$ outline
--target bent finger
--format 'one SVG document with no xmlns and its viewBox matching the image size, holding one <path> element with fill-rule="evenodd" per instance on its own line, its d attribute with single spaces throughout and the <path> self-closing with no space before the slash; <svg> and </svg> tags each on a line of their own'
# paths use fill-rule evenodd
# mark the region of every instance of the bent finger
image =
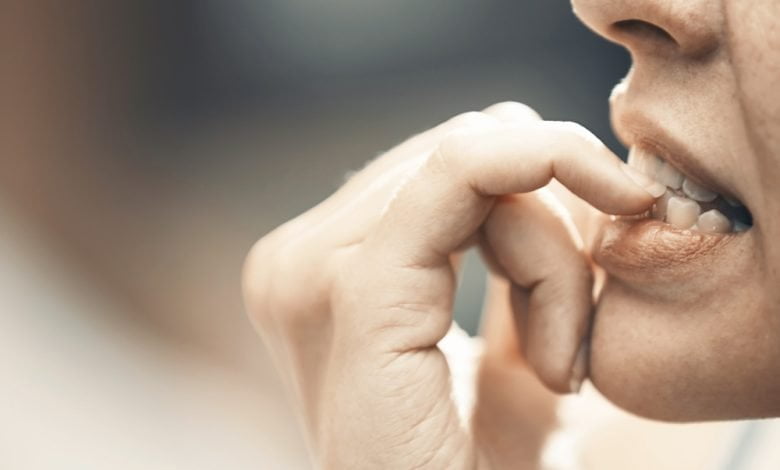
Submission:
<svg viewBox="0 0 780 470">
<path fill-rule="evenodd" d="M 532 193 L 505 197 L 498 200 L 484 226 L 485 240 L 495 260 L 512 283 L 512 303 L 520 346 L 527 361 L 546 385 L 557 392 L 566 393 L 578 388 L 584 378 L 580 363 L 575 371 L 578 353 L 589 328 L 592 305 L 592 274 L 578 239 L 570 223 L 561 213 L 559 204 L 545 190 Z"/>
<path fill-rule="evenodd" d="M 317 232 L 323 232 L 319 225 L 332 223 L 343 224 L 344 214 L 348 217 L 358 216 L 370 223 L 386 201 L 392 194 L 392 189 L 398 185 L 398 181 L 419 165 L 414 161 L 421 161 L 451 132 L 484 129 L 497 126 L 500 122 L 496 117 L 480 112 L 473 111 L 460 114 L 436 126 L 410 138 L 366 164 L 363 169 L 353 172 L 347 176 L 347 180 L 335 193 L 301 216 L 298 225 L 305 225 Z"/>
<path fill-rule="evenodd" d="M 536 122 L 450 134 L 400 189 L 387 206 L 377 229 L 368 241 L 387 253 L 393 253 L 401 264 L 425 266 L 439 265 L 446 260 L 446 255 L 462 244 L 485 219 L 495 196 L 533 191 L 545 185 L 554 177 L 573 192 L 599 209 L 612 214 L 633 214 L 645 211 L 659 194 L 658 184 L 635 174 L 591 134 L 579 126 L 570 123 Z"/>
</svg>

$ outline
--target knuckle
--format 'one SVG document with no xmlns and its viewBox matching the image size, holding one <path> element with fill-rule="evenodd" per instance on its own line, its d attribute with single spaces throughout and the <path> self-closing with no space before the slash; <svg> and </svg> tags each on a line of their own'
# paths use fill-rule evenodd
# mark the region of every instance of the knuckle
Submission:
<svg viewBox="0 0 780 470">
<path fill-rule="evenodd" d="M 471 124 L 478 124 L 486 121 L 490 117 L 482 112 L 478 111 L 469 111 L 457 115 L 451 118 L 447 123 L 457 126 L 467 126 Z"/>
<path fill-rule="evenodd" d="M 558 121 L 556 122 L 548 122 L 547 125 L 551 126 L 553 130 L 557 131 L 573 139 L 580 144 L 590 145 L 596 147 L 602 147 L 603 145 L 599 139 L 589 130 L 582 125 L 578 123 L 570 121 Z"/>
<path fill-rule="evenodd" d="M 478 111 L 470 111 L 458 115 L 452 118 L 447 122 L 448 126 L 454 129 L 473 128 L 482 128 L 497 124 L 496 118 L 488 114 Z"/>
<path fill-rule="evenodd" d="M 330 287 L 331 289 L 331 304 L 334 310 L 351 310 L 357 305 L 365 304 L 371 297 L 362 290 L 371 290 L 367 287 L 371 284 L 371 278 L 363 273 L 361 267 L 351 263 L 349 259 L 343 258 L 335 263 L 332 269 L 333 275 Z M 362 282 L 354 282 L 359 278 Z"/>
<path fill-rule="evenodd" d="M 311 280 L 320 274 L 318 270 L 307 262 L 307 258 L 312 255 L 299 243 L 292 243 L 279 248 L 274 257 L 268 296 L 269 314 L 273 316 L 277 324 L 288 328 L 301 323 L 312 311 L 319 293 Z M 304 290 L 303 285 L 308 285 Z"/>
<path fill-rule="evenodd" d="M 580 124 L 576 122 L 570 121 L 557 121 L 550 124 L 554 126 L 558 129 L 565 132 L 573 134 L 579 137 L 582 137 L 590 135 L 590 133 L 585 127 Z"/>
<path fill-rule="evenodd" d="M 451 133 L 440 142 L 434 156 L 432 163 L 436 165 L 443 171 L 454 176 L 459 173 L 469 161 L 468 157 L 474 144 L 474 139 L 470 132 L 465 131 Z"/>
<path fill-rule="evenodd" d="M 266 236 L 255 243 L 246 257 L 242 275 L 242 285 L 247 312 L 253 324 L 262 329 L 268 329 L 271 325 L 287 327 L 300 322 L 304 313 L 313 309 L 322 293 L 320 278 L 322 274 L 317 267 L 318 263 L 310 262 L 311 258 L 319 256 L 298 240 L 291 242 L 287 239 Z M 302 289 L 301 285 L 307 285 L 307 289 Z"/>
<path fill-rule="evenodd" d="M 528 105 L 514 101 L 504 101 L 492 105 L 485 109 L 484 113 L 489 114 L 506 119 L 525 119 L 542 120 L 540 114 Z"/>
<path fill-rule="evenodd" d="M 467 167 L 473 160 L 475 137 L 479 135 L 484 131 L 495 128 L 500 123 L 495 117 L 482 112 L 471 111 L 457 116 L 448 121 L 449 132 L 444 135 L 439 142 L 429 161 L 439 170 L 455 176 L 460 174 L 464 171 L 468 171 Z"/>
</svg>

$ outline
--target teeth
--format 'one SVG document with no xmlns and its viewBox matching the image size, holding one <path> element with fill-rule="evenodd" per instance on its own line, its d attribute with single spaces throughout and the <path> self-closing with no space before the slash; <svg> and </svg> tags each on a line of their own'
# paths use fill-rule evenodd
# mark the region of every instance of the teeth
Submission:
<svg viewBox="0 0 780 470">
<path fill-rule="evenodd" d="M 683 186 L 684 175 L 671 165 L 665 162 L 663 162 L 658 170 L 657 174 L 654 176 L 657 181 L 673 189 L 679 189 Z"/>
<path fill-rule="evenodd" d="M 731 231 L 731 224 L 728 218 L 719 211 L 715 209 L 712 209 L 700 215 L 697 222 L 697 229 L 704 232 L 715 233 L 727 233 Z"/>
<path fill-rule="evenodd" d="M 738 201 L 725 195 L 721 195 L 687 177 L 673 166 L 656 155 L 643 149 L 633 146 L 629 151 L 626 170 L 637 170 L 657 183 L 657 192 L 650 192 L 658 198 L 649 213 L 641 214 L 637 218 L 651 217 L 656 220 L 668 223 L 678 229 L 693 230 L 709 233 L 741 232 L 749 229 L 753 224 L 749 211 Z"/>
<path fill-rule="evenodd" d="M 639 170 L 651 178 L 673 189 L 680 189 L 683 183 L 684 175 L 675 168 L 664 161 L 659 157 L 636 147 L 632 147 L 629 152 L 628 159 L 628 164 Z"/>
<path fill-rule="evenodd" d="M 690 229 L 696 224 L 700 214 L 701 209 L 698 203 L 690 199 L 675 196 L 670 198 L 667 206 L 666 221 L 673 226 L 680 229 Z"/>
<path fill-rule="evenodd" d="M 711 202 L 717 197 L 717 193 L 708 189 L 685 177 L 682 187 L 683 192 L 690 198 L 702 202 Z"/>
<path fill-rule="evenodd" d="M 664 163 L 660 158 L 637 147 L 631 147 L 628 157 L 627 162 L 629 166 L 632 166 L 651 178 L 655 178 L 657 173 Z"/>
</svg>

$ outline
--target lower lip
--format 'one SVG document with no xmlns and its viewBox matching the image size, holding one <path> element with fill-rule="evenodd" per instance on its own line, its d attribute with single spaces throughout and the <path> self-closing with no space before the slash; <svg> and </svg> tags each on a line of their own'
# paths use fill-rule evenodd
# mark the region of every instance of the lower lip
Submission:
<svg viewBox="0 0 780 470">
<path fill-rule="evenodd" d="M 651 219 L 634 220 L 623 218 L 618 218 L 605 222 L 593 246 L 593 259 L 614 278 L 636 285 L 653 285 L 675 283 L 704 275 L 715 266 L 727 266 L 731 262 L 736 263 L 748 250 L 752 231 L 726 234 L 712 234 L 694 231 L 677 229 L 666 223 Z"/>
</svg>

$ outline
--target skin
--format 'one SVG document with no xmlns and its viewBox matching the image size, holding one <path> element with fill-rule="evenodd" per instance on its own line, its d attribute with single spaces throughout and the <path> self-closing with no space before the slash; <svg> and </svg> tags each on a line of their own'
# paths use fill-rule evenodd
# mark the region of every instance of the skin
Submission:
<svg viewBox="0 0 780 470">
<path fill-rule="evenodd" d="M 617 158 L 583 129 L 572 124 L 546 123 L 523 105 L 506 103 L 455 118 L 415 137 L 373 162 L 326 201 L 259 240 L 246 259 L 243 290 L 250 315 L 293 393 L 316 462 L 328 468 L 537 468 L 543 439 L 554 426 L 554 398 L 541 385 L 561 394 L 575 389 L 588 370 L 592 381 L 607 397 L 627 409 L 649 417 L 679 421 L 779 415 L 780 315 L 780 251 L 772 242 L 780 235 L 779 204 L 780 99 L 777 84 L 780 68 L 779 4 L 771 0 L 753 2 L 688 0 L 624 1 L 574 0 L 575 13 L 596 32 L 629 48 L 635 62 L 630 74 L 611 99 L 614 128 L 627 145 L 649 146 L 690 176 L 742 201 L 754 215 L 754 228 L 740 235 L 704 235 L 639 221 L 607 221 L 595 211 L 624 215 L 642 213 L 653 203 L 651 181 L 630 178 Z M 449 370 L 437 343 L 449 330 L 459 252 L 477 243 L 492 269 L 484 332 L 486 347 L 477 379 L 478 394 L 470 422 L 461 421 L 451 398 Z M 606 282 L 594 306 L 591 253 L 606 273 Z M 552 176 L 567 190 L 545 187 Z"/>
<path fill-rule="evenodd" d="M 780 174 L 780 74 L 779 3 L 769 0 L 745 3 L 734 0 L 609 2 L 577 0 L 572 3 L 579 18 L 598 33 L 629 48 L 634 64 L 625 82 L 612 94 L 611 105 L 613 125 L 626 145 L 642 140 L 648 133 L 645 123 L 652 122 L 681 143 L 679 167 L 701 167 L 699 174 L 709 173 L 719 189 L 739 198 L 751 211 L 756 225 L 743 236 L 696 240 L 688 236 L 666 233 L 668 244 L 647 245 L 643 251 L 611 239 L 609 226 L 601 244 L 595 247 L 595 257 L 611 275 L 598 307 L 591 346 L 591 381 L 611 400 L 630 411 L 653 418 L 680 421 L 780 416 L 780 379 L 776 378 L 780 359 L 780 252 L 775 242 L 780 234 L 780 190 L 776 183 Z M 620 28 L 620 20 L 638 19 L 659 30 Z M 669 248 L 669 257 L 658 252 Z"/>
<path fill-rule="evenodd" d="M 585 377 L 584 361 L 576 359 L 590 320 L 592 274 L 563 209 L 549 194 L 532 191 L 544 187 L 552 176 L 593 205 L 611 213 L 632 214 L 646 210 L 655 199 L 624 172 L 625 165 L 591 134 L 572 123 L 546 123 L 524 105 L 505 103 L 482 112 L 461 115 L 401 145 L 368 166 L 328 200 L 261 239 L 247 258 L 244 279 L 246 300 L 254 322 L 269 347 L 296 398 L 314 455 L 320 463 L 333 468 L 384 468 L 504 466 L 535 468 L 542 440 L 554 423 L 552 396 L 543 390 L 530 369 L 551 389 L 565 393 Z M 461 422 L 451 397 L 449 369 L 437 344 L 450 329 L 458 253 L 478 242 L 493 265 L 493 296 L 488 304 L 487 348 L 471 430 Z"/>
</svg>

